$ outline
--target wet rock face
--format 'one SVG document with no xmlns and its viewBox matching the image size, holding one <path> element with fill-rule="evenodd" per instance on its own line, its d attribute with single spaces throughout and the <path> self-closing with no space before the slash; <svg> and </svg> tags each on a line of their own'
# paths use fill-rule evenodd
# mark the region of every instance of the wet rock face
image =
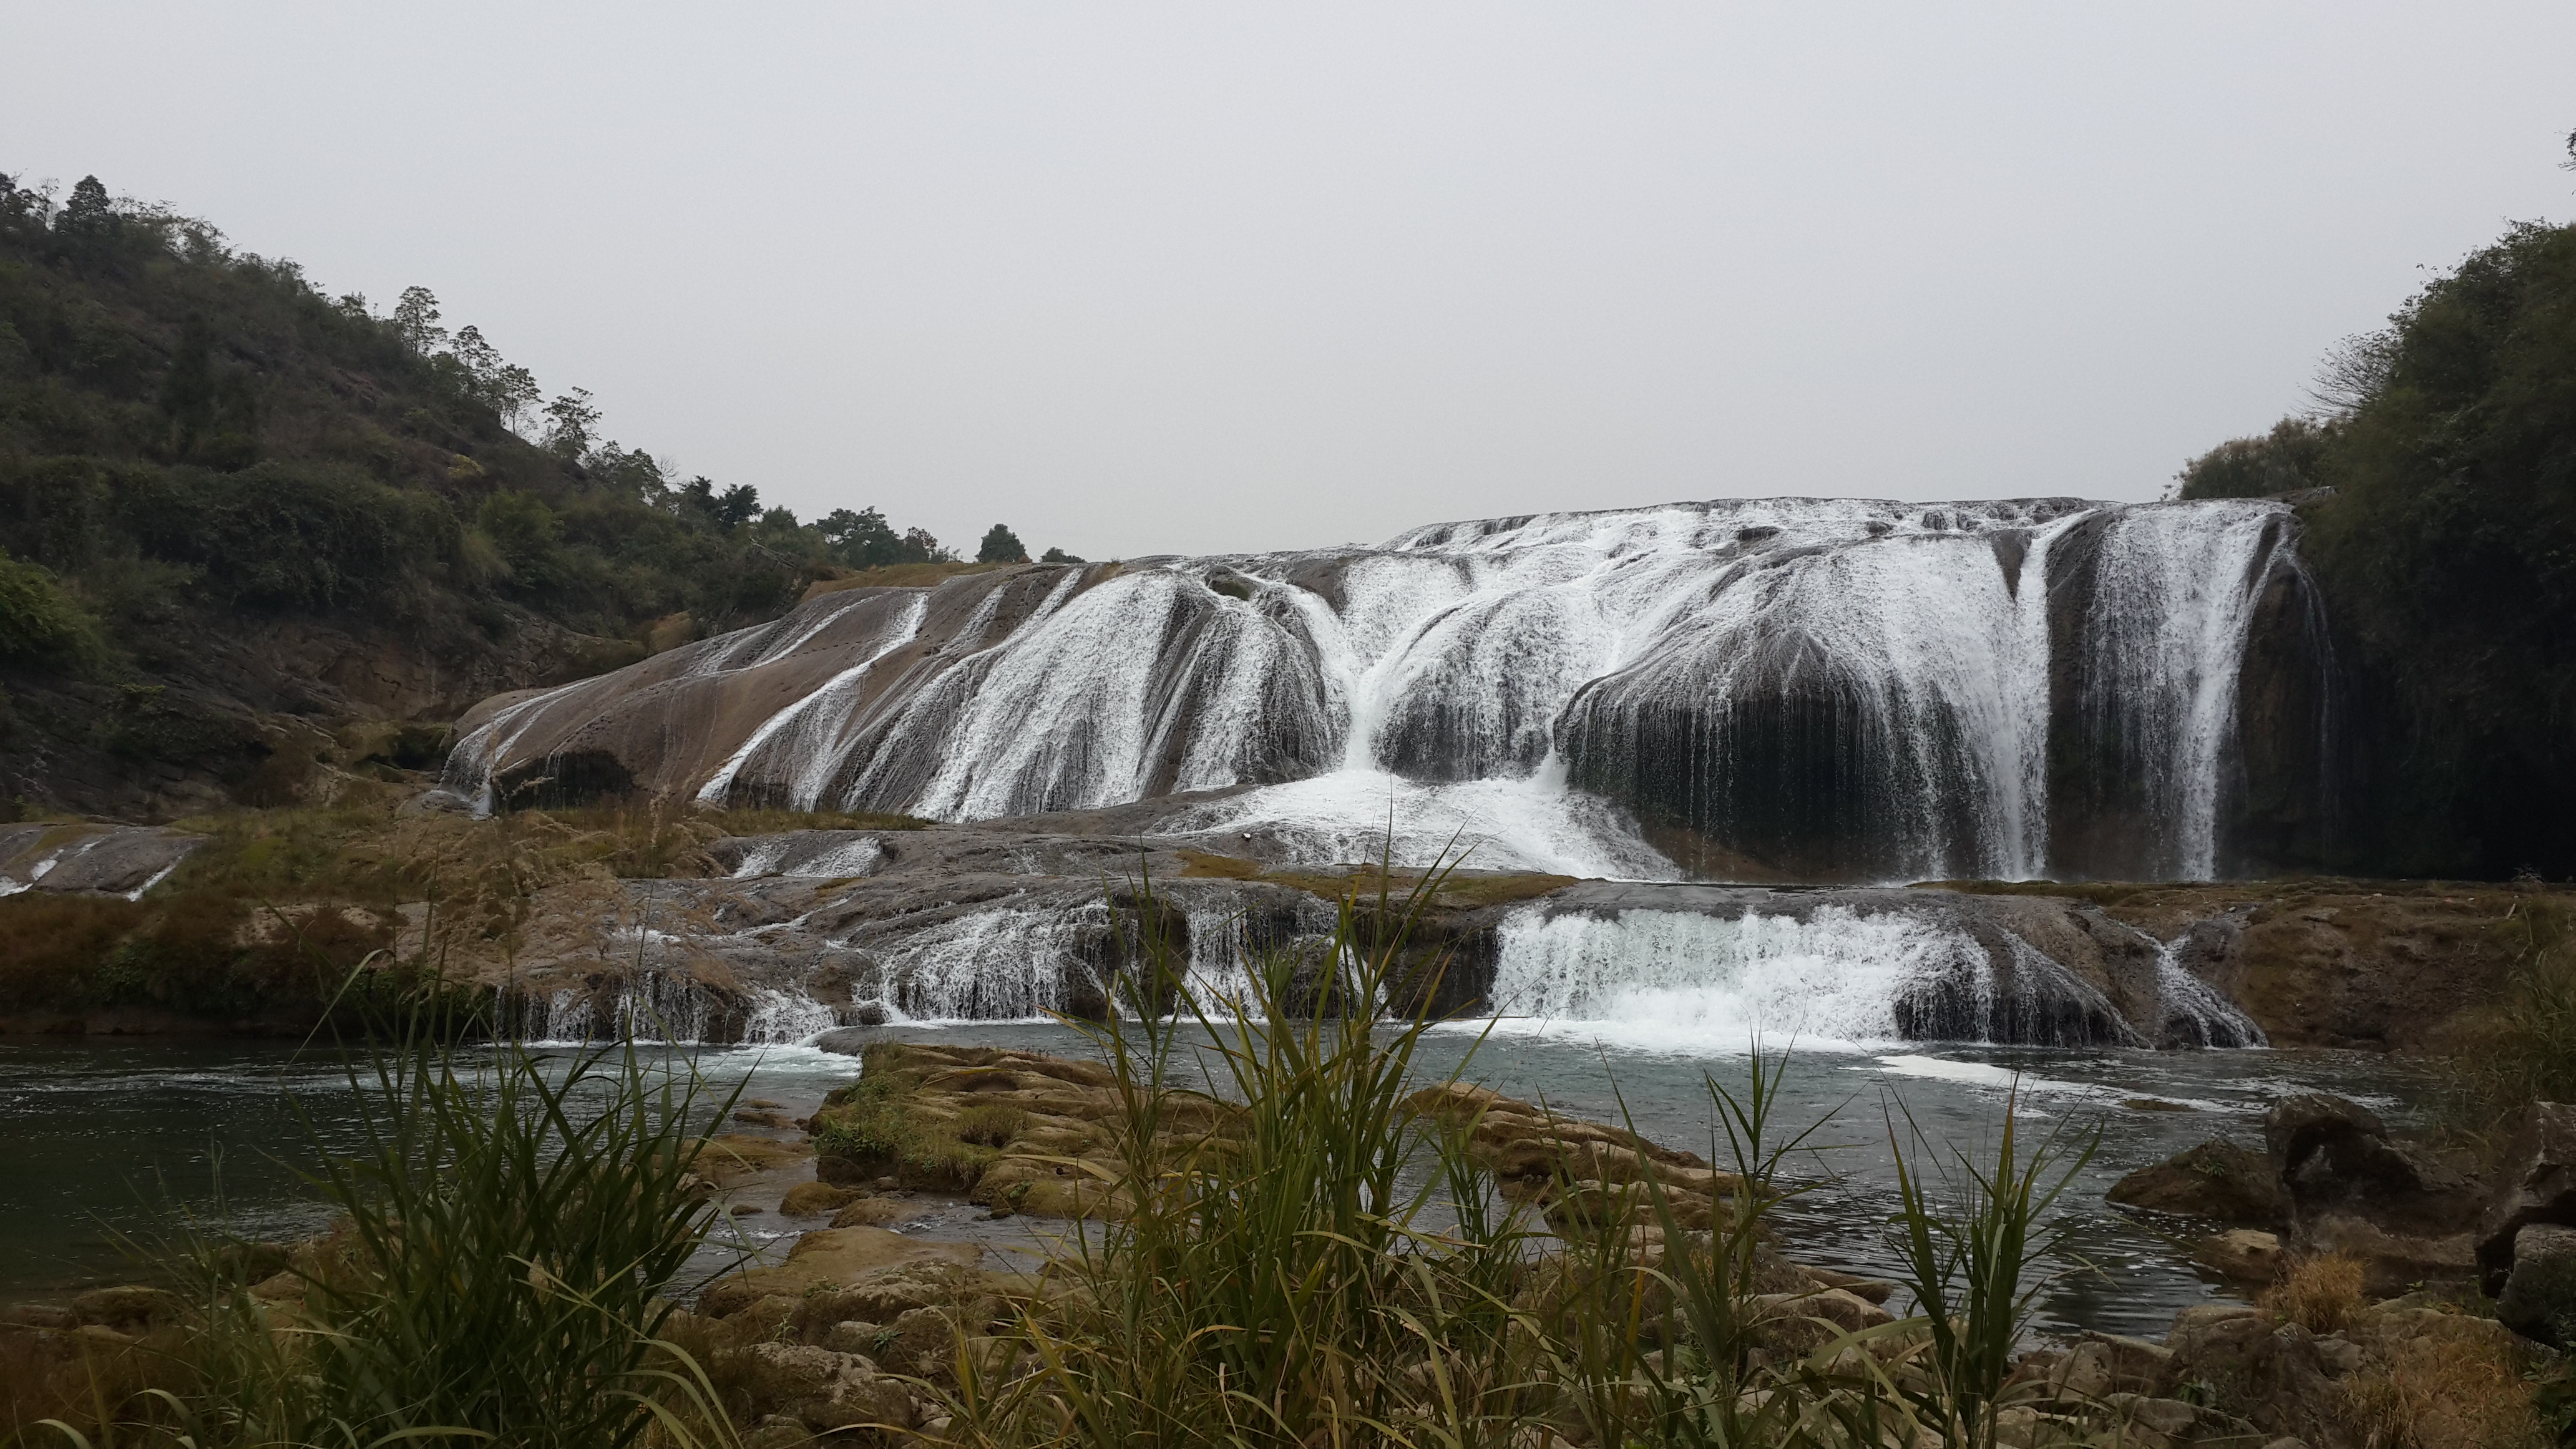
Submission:
<svg viewBox="0 0 2576 1449">
<path fill-rule="evenodd" d="M 628 791 L 745 805 L 902 812 L 956 822 L 1109 807 L 1180 793 L 1304 781 L 1350 768 L 1430 783 L 1523 781 L 1560 764 L 1574 786 L 1635 815 L 1697 877 L 1850 882 L 1964 877 L 2197 878 L 2303 856 L 2319 837 L 2325 724 L 2321 619 L 2295 562 L 2295 517 L 2282 505 L 2244 500 L 2137 506 L 2031 499 L 1924 507 L 1853 500 L 1730 500 L 1606 514 L 1565 514 L 1418 530 L 1377 549 L 1010 569 L 951 578 L 932 589 L 856 589 L 815 598 L 773 623 L 684 646 L 593 680 L 490 699 L 467 716 L 446 780 L 458 794 L 500 808 L 571 804 Z"/>
<path fill-rule="evenodd" d="M 2395 1292 L 2411 1281 L 2460 1281 L 2472 1275 L 2473 1224 L 2485 1196 L 2479 1185 L 2417 1144 L 2394 1142 L 2375 1114 L 2347 1100 L 2317 1093 L 2281 1098 L 2266 1111 L 2265 1144 L 2288 1197 L 2295 1240 L 2308 1251 L 2349 1253 L 2366 1261 L 2371 1292 Z"/>
<path fill-rule="evenodd" d="M 2108 1190 L 2108 1201 L 2121 1205 L 2224 1223 L 2243 1228 L 2270 1228 L 2284 1221 L 2289 1207 L 2270 1156 L 2220 1139 L 2212 1139 L 2158 1163 L 2133 1171 Z"/>
<path fill-rule="evenodd" d="M 205 842 L 205 837 L 158 827 L 63 825 L 0 826 L 0 897 L 27 890 L 74 894 L 138 896 L 163 879 Z"/>
<path fill-rule="evenodd" d="M 2536 1102 L 2505 1158 L 2478 1228 L 2477 1262 L 2485 1292 L 2502 1293 L 2519 1255 L 2520 1235 L 2531 1226 L 2576 1227 L 2576 1105 Z"/>
<path fill-rule="evenodd" d="M 1153 951 L 1184 964 L 1203 1000 L 1243 994 L 1248 963 L 1284 951 L 1300 961 L 1288 987 L 1292 1007 L 1333 989 L 1321 966 L 1346 891 L 1360 942 L 1374 950 L 1400 928 L 1410 882 L 1400 871 L 1382 908 L 1372 870 L 1306 870 L 1213 853 L 1232 839 L 1157 834 L 1134 806 L 1119 809 L 1116 836 L 1068 814 L 1044 832 L 989 826 L 805 832 L 712 841 L 707 856 L 731 877 L 587 883 L 541 895 L 514 957 L 490 968 L 526 1037 L 576 1039 L 643 1022 L 695 1040 L 863 1042 L 859 1029 L 897 1018 L 1006 1019 L 1105 1015 L 1115 981 L 1137 977 Z M 1799 889 L 1574 880 L 1526 873 L 1466 871 L 1450 876 L 1403 935 L 1392 975 L 1393 1009 L 1438 1017 L 1531 1014 L 1558 1020 L 1605 1019 L 1641 985 L 1735 994 L 1748 1002 L 1805 997 L 1807 1029 L 1858 1039 L 1977 1040 L 2054 1045 L 2196 1046 L 2257 1044 L 2262 1034 L 2211 987 L 2176 968 L 2151 940 L 2081 901 L 1921 889 Z"/>
</svg>

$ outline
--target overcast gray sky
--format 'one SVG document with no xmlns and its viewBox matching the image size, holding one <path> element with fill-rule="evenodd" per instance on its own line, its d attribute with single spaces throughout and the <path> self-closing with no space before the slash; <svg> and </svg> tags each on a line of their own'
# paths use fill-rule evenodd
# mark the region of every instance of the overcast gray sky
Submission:
<svg viewBox="0 0 2576 1449">
<path fill-rule="evenodd" d="M 616 437 L 810 515 L 870 503 L 968 550 L 991 521 L 1093 557 L 1368 542 L 1432 520 L 1730 495 L 2154 497 L 2186 456 L 2297 408 L 2318 355 L 2514 219 L 2576 212 L 2562 148 L 2576 117 L 2576 4 L 2515 4 L 1373 4 L 155 5 L 1 1 L 0 169 L 167 201 L 382 307 L 419 282 L 553 390 L 589 387 Z"/>
</svg>

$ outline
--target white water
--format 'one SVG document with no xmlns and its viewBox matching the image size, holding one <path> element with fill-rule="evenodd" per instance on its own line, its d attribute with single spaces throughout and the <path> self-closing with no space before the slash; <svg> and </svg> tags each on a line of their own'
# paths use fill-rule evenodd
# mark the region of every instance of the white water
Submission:
<svg viewBox="0 0 2576 1449">
<path fill-rule="evenodd" d="M 2093 598 L 2073 631 L 2087 686 L 2072 708 L 2109 747 L 2110 796 L 2140 801 L 2143 857 L 2166 874 L 2213 875 L 2246 630 L 2261 582 L 2286 553 L 2282 505 L 2252 500 L 2105 506 L 2060 500 L 1933 505 L 1781 498 L 1421 528 L 1375 550 L 1186 560 L 951 580 L 935 598 L 976 602 L 953 629 L 928 598 L 871 601 L 889 617 L 847 668 L 769 714 L 694 789 L 701 799 L 909 813 L 956 821 L 1122 804 L 1174 792 L 1237 788 L 1172 828 L 1267 833 L 1307 862 L 1375 858 L 1393 807 L 1398 857 L 1419 864 L 1458 838 L 1478 865 L 1648 879 L 1676 870 L 1604 790 L 1708 831 L 1719 865 L 1847 878 L 2032 877 L 2050 873 L 2051 571 L 2070 529 L 2100 523 Z M 488 797 L 494 769 L 556 747 L 594 703 L 558 690 L 508 707 L 460 743 L 451 777 Z M 834 606 L 696 647 L 690 676 L 761 671 L 808 648 L 849 648 L 863 605 Z"/>
<path fill-rule="evenodd" d="M 1917 917 L 1825 906 L 1805 920 L 1750 912 L 1733 920 L 1688 912 L 1632 909 L 1605 918 L 1575 911 L 1551 917 L 1540 907 L 1523 908 L 1505 923 L 1491 1001 L 1502 1031 L 1595 1039 L 1633 1049 L 1730 1053 L 1760 1041 L 1776 1046 L 1854 1050 L 1901 1039 L 1894 1006 L 1906 989 L 1963 974 L 1991 982 L 1987 953 L 1967 936 Z"/>
</svg>

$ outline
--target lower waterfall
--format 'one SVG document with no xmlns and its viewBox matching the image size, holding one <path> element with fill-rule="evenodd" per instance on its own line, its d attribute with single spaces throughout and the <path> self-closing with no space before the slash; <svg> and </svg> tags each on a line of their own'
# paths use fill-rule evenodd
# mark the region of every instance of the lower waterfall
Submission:
<svg viewBox="0 0 2576 1449">
<path fill-rule="evenodd" d="M 1909 993 L 1963 978 L 1981 995 L 1991 995 L 1992 973 L 1979 943 L 1945 927 L 1889 914 L 1863 916 L 1841 907 L 1822 907 L 1804 920 L 1749 912 L 1733 919 L 1686 912 L 1633 910 L 1605 919 L 1577 911 L 1553 916 L 1534 908 L 1516 913 L 1502 925 L 1489 1005 L 1502 1030 L 1578 1032 L 1643 1049 L 1738 1052 L 1757 1039 L 1774 1046 L 1835 1047 L 1900 1040 L 1899 1000 Z"/>
</svg>

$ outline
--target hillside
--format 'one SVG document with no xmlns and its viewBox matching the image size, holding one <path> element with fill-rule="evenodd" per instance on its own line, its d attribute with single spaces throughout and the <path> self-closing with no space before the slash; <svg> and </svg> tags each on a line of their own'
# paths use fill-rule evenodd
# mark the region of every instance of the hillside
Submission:
<svg viewBox="0 0 2576 1449">
<path fill-rule="evenodd" d="M 2335 802 L 2345 866 L 2380 873 L 2502 877 L 2525 871 L 2561 880 L 2576 869 L 2576 600 L 2576 226 L 2523 223 L 2430 282 L 2375 332 L 2348 339 L 2333 351 L 2315 387 L 2316 414 L 2286 419 L 2264 436 L 2230 441 L 2191 463 L 2180 478 L 2183 499 L 2286 494 L 2307 518 L 2306 558 L 2332 623 L 2343 677 L 2338 713 L 2350 769 Z"/>
<path fill-rule="evenodd" d="M 652 455 L 601 436 L 599 408 L 577 387 L 549 399 L 473 327 L 443 328 L 434 294 L 411 288 L 388 315 L 359 295 L 328 296 L 292 262 L 233 250 L 210 224 L 111 195 L 92 177 L 58 201 L 0 175 L 0 817 L 63 811 L 141 819 L 170 818 L 224 804 L 278 804 L 326 793 L 331 771 L 380 772 L 434 764 L 452 718 L 493 692 L 580 677 L 710 633 L 774 617 L 814 583 L 862 568 L 953 559 L 924 531 L 898 534 L 873 507 L 805 524 L 743 485 L 672 476 Z"/>
</svg>

